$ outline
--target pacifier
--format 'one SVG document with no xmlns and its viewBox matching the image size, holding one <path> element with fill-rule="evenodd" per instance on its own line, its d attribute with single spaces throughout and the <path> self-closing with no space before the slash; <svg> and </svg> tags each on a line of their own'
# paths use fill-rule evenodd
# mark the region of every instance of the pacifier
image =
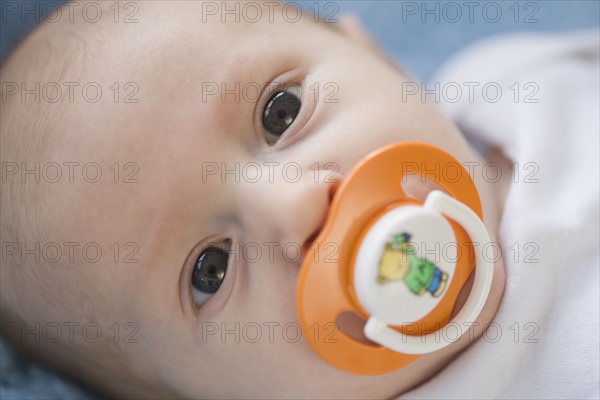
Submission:
<svg viewBox="0 0 600 400">
<path fill-rule="evenodd" d="M 476 186 L 462 164 L 447 152 L 432 145 L 418 142 L 406 142 L 388 146 L 374 152 L 361 161 L 340 185 L 331 203 L 329 213 L 322 230 L 313 244 L 314 256 L 305 257 L 300 271 L 297 289 L 297 309 L 304 336 L 314 351 L 324 360 L 336 368 L 352 373 L 364 375 L 384 374 L 404 367 L 424 354 L 439 350 L 458 340 L 479 315 L 489 294 L 493 275 L 493 264 L 483 256 L 482 250 L 491 240 L 482 220 L 482 208 Z M 402 184 L 410 174 L 425 177 L 437 183 L 445 191 L 433 190 L 423 202 L 405 194 Z M 364 334 L 373 344 L 363 343 L 335 327 L 336 318 L 349 311 L 365 321 Z M 461 290 L 474 268 L 475 274 L 472 289 L 463 307 L 450 322 L 450 316 Z M 439 335 L 440 331 L 452 324 L 461 334 Z"/>
</svg>

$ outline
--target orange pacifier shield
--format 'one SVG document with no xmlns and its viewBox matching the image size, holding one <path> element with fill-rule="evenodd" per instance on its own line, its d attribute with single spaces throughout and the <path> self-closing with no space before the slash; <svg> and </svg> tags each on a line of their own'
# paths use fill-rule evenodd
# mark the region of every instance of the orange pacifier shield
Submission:
<svg viewBox="0 0 600 400">
<path fill-rule="evenodd" d="M 477 264 L 474 283 L 466 303 L 452 321 L 465 329 L 479 314 L 487 297 L 491 284 L 493 267 L 475 247 L 491 242 L 481 220 L 482 210 L 478 192 L 468 173 L 461 163 L 445 151 L 426 143 L 408 142 L 388 146 L 369 155 L 351 172 L 338 189 L 332 201 L 329 214 L 322 230 L 304 260 L 300 273 L 297 290 L 297 309 L 304 336 L 316 353 L 331 365 L 347 372 L 366 375 L 382 374 L 404 367 L 425 353 L 438 350 L 458 339 L 442 340 L 434 332 L 447 325 L 459 292 Z M 409 175 L 417 175 L 435 182 L 446 192 L 432 191 L 424 203 L 405 194 L 402 185 Z M 337 327 L 336 318 L 347 312 L 354 313 L 367 322 L 363 333 L 375 344 L 368 344 L 354 339 Z"/>
</svg>

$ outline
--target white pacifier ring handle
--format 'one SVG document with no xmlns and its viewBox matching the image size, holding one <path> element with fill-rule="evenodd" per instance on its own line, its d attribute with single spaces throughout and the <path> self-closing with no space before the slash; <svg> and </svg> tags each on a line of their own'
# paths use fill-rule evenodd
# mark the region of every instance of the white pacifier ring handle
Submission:
<svg viewBox="0 0 600 400">
<path fill-rule="evenodd" d="M 437 351 L 457 341 L 463 334 L 461 334 L 454 338 L 443 338 L 438 334 L 434 333 L 418 336 L 404 334 L 393 329 L 375 316 L 371 316 L 363 329 L 367 338 L 397 352 L 407 354 L 423 354 Z M 473 243 L 479 244 L 483 248 L 486 244 L 491 242 L 490 237 L 483 223 L 475 213 L 469 207 L 440 191 L 433 191 L 428 196 L 423 207 L 432 211 L 443 214 L 459 223 L 466 231 Z M 468 298 L 461 310 L 449 324 L 456 324 L 465 331 L 473 324 L 483 308 L 489 294 L 493 277 L 493 263 L 483 257 L 483 252 L 475 250 L 476 262 L 474 282 Z"/>
</svg>

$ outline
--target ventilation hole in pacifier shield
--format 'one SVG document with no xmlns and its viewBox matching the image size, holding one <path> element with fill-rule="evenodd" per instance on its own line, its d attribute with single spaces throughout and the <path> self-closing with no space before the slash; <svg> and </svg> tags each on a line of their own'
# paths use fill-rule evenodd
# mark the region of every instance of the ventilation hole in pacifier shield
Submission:
<svg viewBox="0 0 600 400">
<path fill-rule="evenodd" d="M 440 185 L 431 179 L 414 174 L 407 174 L 402 178 L 401 185 L 402 189 L 407 196 L 411 197 L 420 201 L 424 202 L 430 192 L 434 190 L 438 190 L 442 191 L 447 194 L 448 194 Z"/>
<path fill-rule="evenodd" d="M 337 329 L 352 339 L 360 343 L 369 345 L 374 346 L 381 346 L 367 338 L 364 334 L 364 328 L 366 321 L 354 312 L 348 311 L 338 315 L 336 319 L 336 323 Z"/>
</svg>

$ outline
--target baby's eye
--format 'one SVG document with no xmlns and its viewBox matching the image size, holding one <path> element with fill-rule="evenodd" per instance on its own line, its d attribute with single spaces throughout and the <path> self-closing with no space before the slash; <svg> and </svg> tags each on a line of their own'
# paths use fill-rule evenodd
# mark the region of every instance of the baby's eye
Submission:
<svg viewBox="0 0 600 400">
<path fill-rule="evenodd" d="M 191 280 L 193 297 L 196 304 L 200 305 L 207 301 L 220 287 L 224 279 L 227 270 L 229 254 L 226 248 L 214 246 L 210 246 L 203 250 L 196 260 L 192 274 Z"/>
<path fill-rule="evenodd" d="M 273 94 L 268 101 L 263 111 L 262 118 L 263 125 L 266 131 L 267 141 L 271 145 L 275 143 L 293 122 L 298 115 L 301 107 L 300 92 L 300 87 L 297 85 L 290 85 L 290 86 Z"/>
</svg>

